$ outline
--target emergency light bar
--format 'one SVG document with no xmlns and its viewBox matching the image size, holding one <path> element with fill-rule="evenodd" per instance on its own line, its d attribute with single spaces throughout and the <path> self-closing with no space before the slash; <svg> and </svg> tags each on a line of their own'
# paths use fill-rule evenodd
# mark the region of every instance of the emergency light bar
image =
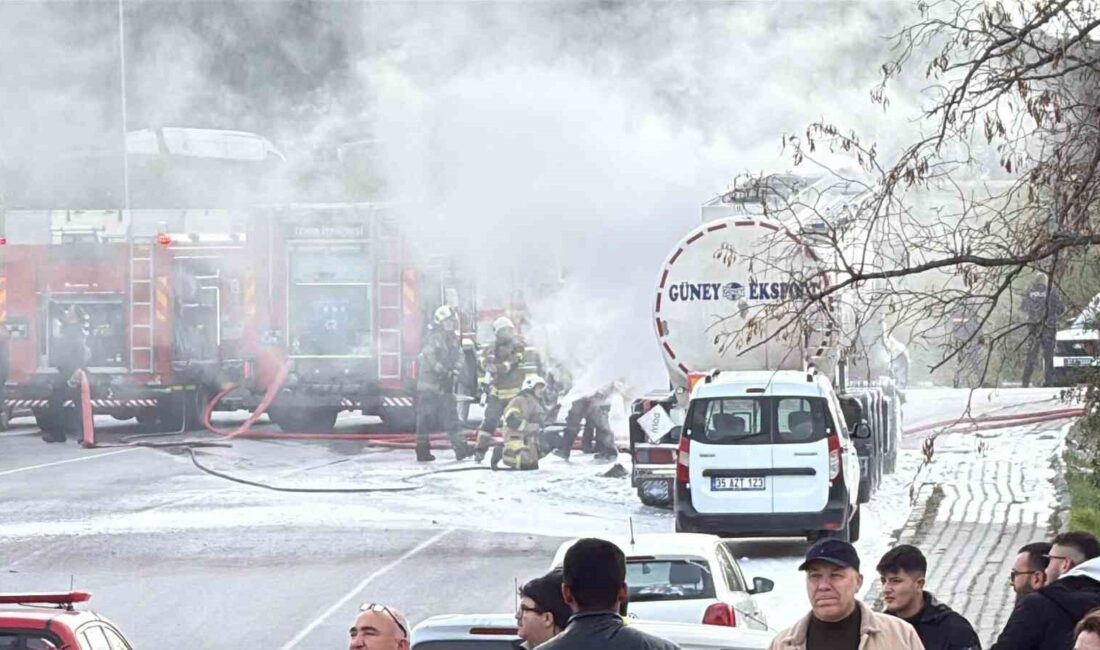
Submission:
<svg viewBox="0 0 1100 650">
<path fill-rule="evenodd" d="M 23 604 L 71 605 L 75 603 L 86 602 L 92 597 L 89 592 L 72 591 L 66 592 L 25 593 L 21 594 L 0 593 L 0 605 Z"/>
</svg>

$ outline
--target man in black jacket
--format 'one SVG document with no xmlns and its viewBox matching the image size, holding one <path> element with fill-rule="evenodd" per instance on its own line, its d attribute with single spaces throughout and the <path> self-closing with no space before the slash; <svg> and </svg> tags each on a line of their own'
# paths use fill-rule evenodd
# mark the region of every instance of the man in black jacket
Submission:
<svg viewBox="0 0 1100 650">
<path fill-rule="evenodd" d="M 620 612 L 628 600 L 625 556 L 620 548 L 608 541 L 590 538 L 577 541 L 566 553 L 563 563 L 563 597 L 574 613 L 567 627 L 562 633 L 539 646 L 539 650 L 680 650 L 678 645 L 626 625 Z"/>
<path fill-rule="evenodd" d="M 933 595 L 924 590 L 928 562 L 920 550 L 910 545 L 899 545 L 887 552 L 877 565 L 887 612 L 904 620 L 914 627 L 926 650 L 981 650 L 980 640 L 968 621 L 945 604 L 938 602 Z"/>
<path fill-rule="evenodd" d="M 1016 606 L 992 650 L 1069 650 L 1073 645 L 1072 632 L 1076 624 L 1092 609 L 1100 606 L 1100 558 L 1089 560 L 1070 570 L 1053 583 L 1019 599 Z"/>
</svg>

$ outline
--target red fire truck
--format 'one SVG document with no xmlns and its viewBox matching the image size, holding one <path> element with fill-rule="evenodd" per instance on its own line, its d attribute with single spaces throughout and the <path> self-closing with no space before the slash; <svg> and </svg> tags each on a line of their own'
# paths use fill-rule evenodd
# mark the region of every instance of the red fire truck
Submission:
<svg viewBox="0 0 1100 650">
<path fill-rule="evenodd" d="M 217 387 L 228 381 L 246 382 L 252 366 L 247 353 L 254 348 L 255 330 L 250 327 L 255 286 L 246 252 L 246 213 L 215 210 L 36 210 L 1 213 L 5 245 L 0 248 L 0 320 L 7 332 L 6 408 L 32 411 L 44 432 L 54 429 L 48 405 L 57 365 L 56 352 L 63 314 L 77 314 L 83 331 L 94 412 L 122 419 L 134 418 L 170 431 L 197 428 L 207 400 Z"/>
<path fill-rule="evenodd" d="M 462 314 L 463 330 L 473 330 L 475 310 L 472 287 L 445 263 L 413 258 L 394 207 L 383 204 L 310 204 L 253 210 L 248 242 L 257 268 L 257 308 L 261 339 L 256 394 L 269 390 L 284 363 L 288 374 L 267 414 L 283 430 L 302 432 L 330 431 L 339 412 L 349 409 L 380 417 L 389 429 L 408 430 L 415 425 L 416 360 L 431 313 L 442 304 L 451 304 Z M 463 331 L 468 371 L 459 381 L 458 392 L 472 397 L 476 392 L 476 363 L 473 331 Z"/>
</svg>

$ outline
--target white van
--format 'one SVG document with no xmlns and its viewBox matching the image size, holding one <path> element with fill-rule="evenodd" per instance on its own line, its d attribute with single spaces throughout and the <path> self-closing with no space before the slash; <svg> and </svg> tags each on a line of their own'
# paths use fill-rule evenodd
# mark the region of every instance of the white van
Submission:
<svg viewBox="0 0 1100 650">
<path fill-rule="evenodd" d="M 1057 331 L 1050 375 L 1051 382 L 1055 385 L 1068 386 L 1084 379 L 1090 368 L 1100 367 L 1100 330 L 1076 326 L 1074 328 Z"/>
<path fill-rule="evenodd" d="M 675 527 L 677 532 L 702 532 L 728 537 L 808 537 L 835 536 L 852 542 L 859 538 L 860 513 L 857 501 L 860 478 L 859 460 L 835 391 L 826 376 L 798 371 L 719 372 L 694 387 L 679 444 L 674 499 Z M 871 435 L 867 426 L 856 426 L 857 435 Z"/>
</svg>

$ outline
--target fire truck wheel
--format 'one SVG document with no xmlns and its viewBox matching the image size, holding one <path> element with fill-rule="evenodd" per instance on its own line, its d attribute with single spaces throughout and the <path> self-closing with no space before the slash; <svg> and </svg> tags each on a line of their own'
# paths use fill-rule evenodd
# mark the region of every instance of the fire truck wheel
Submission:
<svg viewBox="0 0 1100 650">
<path fill-rule="evenodd" d="M 52 434 L 55 429 L 53 419 L 47 410 L 35 410 L 34 414 L 36 425 L 44 435 Z"/>
<path fill-rule="evenodd" d="M 181 391 L 171 396 L 158 400 L 157 415 L 161 429 L 168 432 L 173 431 L 191 431 L 203 428 L 203 415 L 206 405 L 205 397 L 206 393 L 202 388 L 195 390 Z"/>
<path fill-rule="evenodd" d="M 384 411 L 380 416 L 382 420 L 382 429 L 387 432 L 398 432 L 402 433 L 413 432 L 416 430 L 416 420 L 415 411 L 408 409 L 394 409 Z"/>
<path fill-rule="evenodd" d="M 267 412 L 272 421 L 284 432 L 311 433 L 327 433 L 333 431 L 339 410 L 335 408 L 322 407 L 287 409 L 271 406 Z"/>
</svg>

